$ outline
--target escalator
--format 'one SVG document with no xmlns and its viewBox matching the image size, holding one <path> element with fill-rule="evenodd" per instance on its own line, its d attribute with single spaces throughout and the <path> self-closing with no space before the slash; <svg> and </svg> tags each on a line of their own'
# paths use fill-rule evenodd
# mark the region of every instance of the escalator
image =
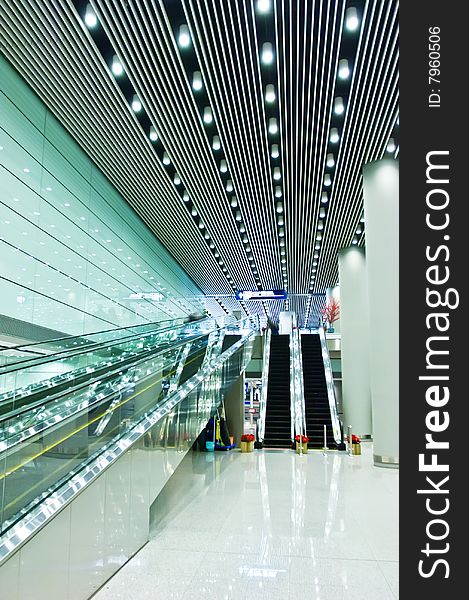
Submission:
<svg viewBox="0 0 469 600">
<path fill-rule="evenodd" d="M 270 344 L 270 349 L 268 381 L 264 439 L 263 443 L 265 447 L 282 448 L 289 448 L 292 442 L 291 435 L 290 377 L 290 335 L 273 335 Z"/>
<path fill-rule="evenodd" d="M 24 532 L 34 533 L 36 525 L 53 516 L 55 508 L 71 501 L 76 493 L 110 468 L 130 463 L 123 456 L 146 457 L 149 471 L 144 480 L 151 488 L 145 495 L 150 498 L 158 491 L 195 440 L 217 407 L 223 394 L 244 368 L 252 350 L 252 339 L 260 327 L 257 318 L 248 318 L 221 327 L 212 319 L 155 328 L 151 331 L 113 331 L 112 340 L 88 341 L 92 336 L 81 336 L 84 348 L 80 351 L 69 341 L 46 357 L 40 353 L 33 360 L 26 354 L 3 363 L 0 369 L 2 392 L 0 399 L 0 567 L 17 545 L 25 543 Z M 14 386 L 32 372 L 36 376 L 32 384 Z M 160 461 L 169 451 L 172 457 L 170 465 Z M 155 472 L 162 475 L 155 485 Z"/>
<path fill-rule="evenodd" d="M 327 447 L 332 448 L 337 447 L 333 433 L 331 416 L 320 337 L 319 334 L 302 334 L 301 339 L 301 346 L 303 373 L 306 430 L 310 441 L 308 446 L 312 448 L 322 448 L 324 444 L 324 424 L 326 427 Z"/>
</svg>

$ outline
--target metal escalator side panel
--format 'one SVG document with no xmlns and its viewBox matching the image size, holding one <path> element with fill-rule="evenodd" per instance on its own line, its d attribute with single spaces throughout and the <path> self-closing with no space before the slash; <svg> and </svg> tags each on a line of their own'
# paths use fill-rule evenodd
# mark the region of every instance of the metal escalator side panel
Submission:
<svg viewBox="0 0 469 600">
<path fill-rule="evenodd" d="M 341 444 L 342 441 L 340 423 L 339 421 L 333 376 L 332 366 L 323 328 L 319 328 L 319 336 L 321 344 L 322 358 L 323 360 L 329 406 L 331 415 L 333 435 L 337 445 Z"/>
<path fill-rule="evenodd" d="M 261 443 L 264 441 L 267 397 L 269 374 L 269 369 L 270 349 L 272 332 L 270 328 L 268 328 L 265 334 L 264 339 L 263 358 L 262 381 L 261 396 L 259 409 L 258 430 L 258 438 Z"/>
<path fill-rule="evenodd" d="M 169 396 L 160 406 L 146 412 L 133 423 L 131 427 L 118 436 L 116 440 L 111 439 L 105 447 L 99 449 L 91 456 L 87 455 L 84 464 L 73 469 L 68 474 L 65 482 L 60 482 L 60 487 L 55 486 L 50 492 L 45 492 L 39 496 L 32 506 L 23 508 L 25 515 L 18 523 L 13 516 L 8 524 L 9 528 L 0 539 L 0 562 L 24 543 L 26 539 L 40 529 L 49 518 L 64 506 L 80 491 L 138 440 L 143 438 L 148 431 L 171 412 L 192 393 L 198 394 L 200 385 L 205 379 L 209 378 L 219 370 L 225 376 L 230 372 L 222 367 L 251 340 L 255 333 L 253 328 L 221 355 L 205 363 L 203 367 Z M 212 402 L 219 402 L 218 389 L 213 385 L 210 390 Z M 198 406 L 194 422 L 200 423 Z M 205 406 L 208 410 L 210 402 Z M 244 363 L 237 360 L 237 364 Z"/>
</svg>

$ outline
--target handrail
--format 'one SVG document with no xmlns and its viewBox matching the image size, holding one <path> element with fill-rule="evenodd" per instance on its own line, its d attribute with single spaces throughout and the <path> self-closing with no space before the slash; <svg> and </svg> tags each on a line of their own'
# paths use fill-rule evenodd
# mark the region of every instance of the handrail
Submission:
<svg viewBox="0 0 469 600">
<path fill-rule="evenodd" d="M 182 346 L 188 342 L 195 343 L 201 340 L 208 334 L 218 331 L 222 331 L 237 324 L 241 329 L 247 321 L 257 326 L 258 320 L 254 317 L 248 317 L 234 323 L 230 323 L 219 329 L 215 324 L 210 331 L 202 332 L 188 339 L 182 340 L 172 340 L 171 346 L 160 348 L 156 347 L 148 351 L 141 355 L 135 356 L 131 365 L 125 368 L 130 368 L 137 365 L 143 361 L 149 360 L 149 358 L 164 354 L 169 350 L 175 347 Z M 34 395 L 47 389 L 50 393 L 47 398 L 41 398 L 38 404 L 34 404 L 33 401 L 26 406 L 22 406 L 5 414 L 0 417 L 0 422 L 18 416 L 31 410 L 37 406 L 55 401 L 57 397 L 54 393 L 54 386 L 50 386 L 46 384 L 28 395 L 32 398 Z M 78 385 L 67 388 L 67 394 L 84 390 L 102 380 L 102 375 L 95 377 L 90 373 L 90 378 Z M 118 360 L 115 365 L 105 364 L 106 369 L 106 379 L 111 377 L 122 369 L 122 363 Z M 13 397 L 16 398 L 13 391 Z M 63 382 L 58 382 L 57 385 Z"/>
<path fill-rule="evenodd" d="M 64 336 L 59 338 L 52 338 L 48 340 L 44 340 L 37 342 L 33 342 L 25 344 L 19 344 L 6 347 L 0 347 L 0 352 L 15 350 L 20 350 L 25 352 L 24 348 L 30 348 L 30 347 L 49 344 L 53 342 L 68 341 L 76 339 L 86 339 L 86 336 L 96 336 L 108 333 L 115 333 L 121 331 L 129 331 L 133 329 L 155 326 L 166 323 L 174 323 L 178 321 L 184 321 L 184 316 L 176 319 L 169 319 L 153 322 L 141 323 L 137 325 L 124 326 L 124 327 L 111 328 L 95 332 L 85 333 L 86 334 Z"/>
<path fill-rule="evenodd" d="M 77 469 L 72 472 L 70 479 L 63 484 L 33 508 L 19 521 L 0 537 L 0 565 L 23 545 L 29 538 L 37 533 L 54 515 L 65 507 L 79 493 L 120 457 L 125 451 L 139 440 L 162 418 L 168 414 L 193 390 L 218 369 L 236 352 L 245 344 L 252 340 L 259 327 L 258 320 L 247 318 L 256 327 L 243 334 L 241 338 L 221 354 L 205 363 L 198 372 L 172 393 L 168 395 L 164 404 L 145 414 L 126 432 L 120 437 L 95 453 L 81 469 Z"/>
<path fill-rule="evenodd" d="M 340 444 L 342 441 L 341 430 L 338 416 L 332 368 L 329 353 L 323 328 L 321 327 L 318 331 L 319 333 L 325 376 L 332 426 L 333 434 L 336 444 Z"/>
<path fill-rule="evenodd" d="M 259 411 L 259 416 L 258 439 L 260 442 L 264 442 L 267 398 L 268 386 L 270 354 L 271 338 L 272 334 L 269 326 L 266 332 L 264 341 L 263 356 L 262 383 Z"/>
<path fill-rule="evenodd" d="M 305 404 L 304 397 L 302 358 L 301 352 L 299 330 L 294 326 L 290 335 L 290 385 L 291 407 L 291 425 L 292 441 L 298 435 L 302 436 L 306 434 Z"/>
<path fill-rule="evenodd" d="M 122 337 L 104 341 L 91 342 L 87 345 L 64 349 L 50 354 L 37 356 L 0 365 L 0 375 L 2 375 L 20 370 L 26 368 L 31 368 L 35 366 L 51 362 L 55 362 L 60 359 L 65 359 L 79 356 L 86 354 L 92 350 L 95 351 L 105 349 L 111 346 L 120 344 L 131 341 L 138 338 L 143 338 L 187 327 L 198 325 L 203 321 L 204 323 L 211 319 L 202 319 L 192 323 L 181 323 L 160 328 L 153 329 L 143 332 L 131 333 Z M 127 328 L 112 330 L 126 332 Z M 163 322 L 168 324 L 168 321 Z"/>
</svg>

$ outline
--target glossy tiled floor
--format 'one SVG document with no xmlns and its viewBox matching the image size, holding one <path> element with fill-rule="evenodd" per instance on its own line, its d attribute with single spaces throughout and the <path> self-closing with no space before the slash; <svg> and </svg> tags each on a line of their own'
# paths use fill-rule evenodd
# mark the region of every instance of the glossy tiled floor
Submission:
<svg viewBox="0 0 469 600">
<path fill-rule="evenodd" d="M 291 451 L 256 451 L 251 454 L 232 453 L 191 453 L 182 463 L 178 478 L 185 482 L 178 495 L 176 478 L 169 506 L 156 528 L 153 539 L 94 596 L 92 600 L 122 600 L 179 598 L 212 600 L 237 599 L 275 599 L 337 600 L 356 598 L 363 600 L 392 600 L 398 596 L 398 470 L 373 468 L 371 460 L 371 444 L 363 444 L 363 456 L 354 457 L 332 452 L 326 457 L 317 451 L 300 458 Z"/>
</svg>

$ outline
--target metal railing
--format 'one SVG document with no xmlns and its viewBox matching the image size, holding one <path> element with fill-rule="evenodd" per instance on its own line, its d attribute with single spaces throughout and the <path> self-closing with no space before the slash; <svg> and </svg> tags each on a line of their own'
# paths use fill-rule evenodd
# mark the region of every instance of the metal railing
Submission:
<svg viewBox="0 0 469 600">
<path fill-rule="evenodd" d="M 290 335 L 290 387 L 291 409 L 291 439 L 294 440 L 297 435 L 301 436 L 306 435 L 305 402 L 304 399 L 303 374 L 302 359 L 301 351 L 299 330 L 294 327 Z"/>
<path fill-rule="evenodd" d="M 264 340 L 263 357 L 262 382 L 261 394 L 259 410 L 258 440 L 263 443 L 265 432 L 265 424 L 267 400 L 268 385 L 269 365 L 270 353 L 271 337 L 272 333 L 269 327 L 266 332 Z"/>
<path fill-rule="evenodd" d="M 339 445 L 342 441 L 341 430 L 338 414 L 337 407 L 331 362 L 323 328 L 318 329 L 319 334 L 325 375 L 328 399 L 330 410 L 333 434 L 335 442 Z"/>
<path fill-rule="evenodd" d="M 245 368 L 252 351 L 252 342 L 259 328 L 258 320 L 249 318 L 238 323 L 238 332 L 242 337 L 220 355 L 211 354 L 210 359 L 204 362 L 199 370 L 188 380 L 167 396 L 163 404 L 147 411 L 136 419 L 129 429 L 108 442 L 104 447 L 85 460 L 83 464 L 73 469 L 67 481 L 61 483 L 59 487 L 49 493 L 47 489 L 40 497 L 39 503 L 33 502 L 34 506 L 24 508 L 24 516 L 10 527 L 0 538 L 0 564 L 36 533 L 59 511 L 106 469 L 139 440 L 159 421 L 166 416 L 208 378 L 217 372 L 237 351 L 245 346 L 249 349 L 240 368 Z M 223 331 L 216 334 L 223 338 Z M 214 388 L 211 393 L 216 394 L 217 390 Z M 219 352 L 221 347 L 216 346 Z"/>
</svg>

